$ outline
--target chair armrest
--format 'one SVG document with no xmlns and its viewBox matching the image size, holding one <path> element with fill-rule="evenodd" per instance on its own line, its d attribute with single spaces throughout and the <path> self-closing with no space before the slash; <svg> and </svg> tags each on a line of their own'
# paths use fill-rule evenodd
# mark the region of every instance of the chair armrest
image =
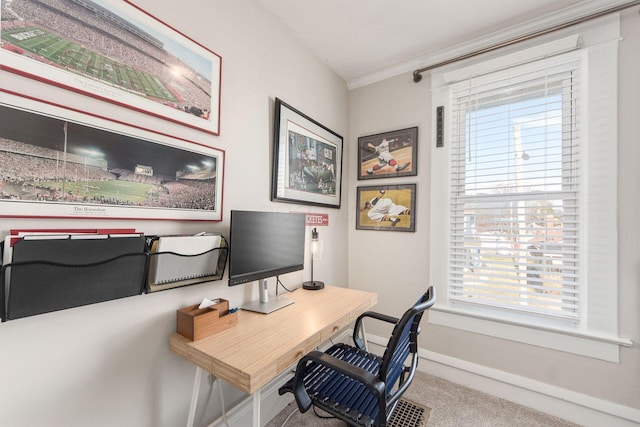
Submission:
<svg viewBox="0 0 640 427">
<path fill-rule="evenodd" d="M 305 412 L 311 407 L 312 402 L 304 386 L 304 379 L 311 363 L 312 362 L 328 367 L 366 386 L 378 400 L 385 397 L 385 385 L 378 377 L 363 369 L 319 351 L 312 351 L 306 355 L 298 362 L 294 378 L 293 388 L 293 392 L 301 412 Z"/>
<path fill-rule="evenodd" d="M 361 350 L 367 350 L 364 342 L 361 338 L 361 334 L 362 322 L 364 318 L 368 317 L 390 323 L 395 325 L 399 320 L 398 318 L 380 313 L 375 312 L 371 311 L 367 311 L 360 315 L 357 319 L 354 326 L 353 339 L 355 346 Z"/>
</svg>

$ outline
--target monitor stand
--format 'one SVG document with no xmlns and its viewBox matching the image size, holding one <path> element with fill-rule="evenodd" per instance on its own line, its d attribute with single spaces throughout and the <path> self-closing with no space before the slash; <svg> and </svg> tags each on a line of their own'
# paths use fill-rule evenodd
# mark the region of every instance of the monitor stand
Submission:
<svg viewBox="0 0 640 427">
<path fill-rule="evenodd" d="M 294 301 L 284 298 L 276 296 L 270 298 L 268 292 L 267 279 L 259 280 L 259 289 L 260 297 L 259 301 L 255 301 L 242 306 L 241 309 L 244 310 L 267 314 L 294 303 Z"/>
</svg>

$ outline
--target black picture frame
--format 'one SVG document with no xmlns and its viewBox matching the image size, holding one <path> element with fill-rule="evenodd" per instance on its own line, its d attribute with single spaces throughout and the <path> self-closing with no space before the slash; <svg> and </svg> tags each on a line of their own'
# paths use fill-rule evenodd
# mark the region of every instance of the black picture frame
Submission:
<svg viewBox="0 0 640 427">
<path fill-rule="evenodd" d="M 284 102 L 280 98 L 275 98 L 275 113 L 272 182 L 271 200 L 284 202 L 335 208 L 340 208 L 341 204 L 342 159 L 343 153 L 343 137 Z"/>
<path fill-rule="evenodd" d="M 417 154 L 418 126 L 360 137 L 358 139 L 358 180 L 401 177 L 417 175 Z"/>
<path fill-rule="evenodd" d="M 357 188 L 356 229 L 361 230 L 394 231 L 415 232 L 416 183 L 397 185 L 363 186 Z"/>
</svg>

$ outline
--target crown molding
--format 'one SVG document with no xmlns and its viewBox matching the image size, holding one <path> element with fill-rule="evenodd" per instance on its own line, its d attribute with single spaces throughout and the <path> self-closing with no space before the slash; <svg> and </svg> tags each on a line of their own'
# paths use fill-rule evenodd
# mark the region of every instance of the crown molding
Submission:
<svg viewBox="0 0 640 427">
<path fill-rule="evenodd" d="M 436 51 L 406 62 L 401 63 L 370 74 L 347 81 L 347 88 L 350 90 L 365 86 L 406 73 L 413 73 L 414 70 L 490 46 L 531 33 L 549 28 L 608 9 L 633 3 L 633 0 L 593 0 L 583 2 L 543 16 L 539 18 L 518 24 L 473 40 Z"/>
</svg>

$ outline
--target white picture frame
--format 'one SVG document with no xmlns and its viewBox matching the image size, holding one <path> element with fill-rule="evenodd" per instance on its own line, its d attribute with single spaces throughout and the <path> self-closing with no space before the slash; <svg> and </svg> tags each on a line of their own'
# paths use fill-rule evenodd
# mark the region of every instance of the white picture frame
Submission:
<svg viewBox="0 0 640 427">
<path fill-rule="evenodd" d="M 127 115 L 117 109 L 130 110 L 215 135 L 220 133 L 220 95 L 222 58 L 214 52 L 153 16 L 127 0 L 88 0 L 81 5 L 70 0 L 61 0 L 54 6 L 40 7 L 37 14 L 22 10 L 18 13 L 11 12 L 11 3 L 3 2 L 0 30 L 2 45 L 0 52 L 0 90 L 33 98 L 72 109 L 78 107 L 63 102 L 64 98 L 54 91 L 38 90 L 37 94 L 21 82 L 16 83 L 11 77 L 25 78 L 109 103 L 117 108 L 108 109 L 105 117 L 124 122 Z M 147 130 L 154 130 L 155 126 L 147 125 Z"/>
<path fill-rule="evenodd" d="M 177 221 L 222 221 L 225 152 L 201 143 L 158 134 L 31 100 L 0 92 L 0 168 L 5 172 L 0 179 L 0 217 L 23 217 L 172 220 Z"/>
</svg>

